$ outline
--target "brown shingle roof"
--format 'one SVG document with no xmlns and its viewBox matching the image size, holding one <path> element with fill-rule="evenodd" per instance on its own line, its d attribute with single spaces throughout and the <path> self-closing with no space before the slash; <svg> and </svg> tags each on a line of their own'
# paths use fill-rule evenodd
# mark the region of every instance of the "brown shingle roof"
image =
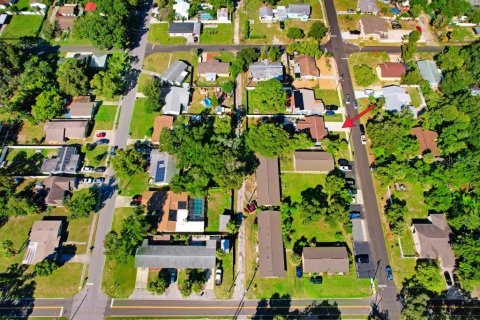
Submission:
<svg viewBox="0 0 480 320">
<path fill-rule="evenodd" d="M 349 272 L 349 262 L 347 249 L 344 247 L 305 247 L 302 254 L 303 266 L 303 271 L 309 273 L 343 273 L 345 274 Z"/>
<path fill-rule="evenodd" d="M 419 144 L 420 153 L 422 154 L 429 150 L 435 156 L 440 156 L 440 151 L 437 146 L 436 141 L 438 137 L 438 134 L 434 131 L 426 130 L 422 130 L 422 128 L 420 127 L 416 127 L 411 129 L 411 133 L 416 137 L 419 143 Z"/>
<path fill-rule="evenodd" d="M 152 138 L 152 142 L 155 143 L 159 143 L 159 139 L 162 131 L 164 129 L 171 129 L 173 126 L 174 117 L 169 115 L 162 115 L 160 116 L 156 116 L 154 120 L 154 124 Z"/>
<path fill-rule="evenodd" d="M 227 63 L 223 63 L 215 59 L 212 59 L 205 62 L 202 62 L 198 63 L 197 72 L 200 76 L 207 73 L 226 74 L 230 73 L 229 72 L 229 64 Z"/>
<path fill-rule="evenodd" d="M 74 23 L 76 17 L 72 16 L 58 16 L 55 21 L 55 25 L 56 29 L 61 30 L 59 31 L 64 31 L 68 30 L 73 27 Z"/>
<path fill-rule="evenodd" d="M 262 156 L 256 155 L 260 163 L 256 171 L 257 193 L 257 201 L 258 205 L 265 206 L 278 206 L 281 204 L 280 193 L 279 165 L 277 158 L 267 158 Z"/>
<path fill-rule="evenodd" d="M 386 20 L 378 17 L 372 16 L 363 16 L 360 20 L 364 30 L 364 34 L 367 35 L 372 34 L 376 34 L 380 35 L 388 32 L 388 28 Z"/>
<path fill-rule="evenodd" d="M 380 69 L 380 73 L 381 77 L 386 78 L 399 78 L 403 76 L 406 72 L 406 68 L 404 64 L 396 62 L 386 62 L 378 65 Z"/>
<path fill-rule="evenodd" d="M 187 209 L 188 205 L 188 193 L 180 193 L 178 194 L 171 191 L 168 191 L 166 199 L 163 206 L 162 212 L 157 229 L 158 232 L 175 232 L 176 228 L 176 214 L 178 209 Z"/>
<path fill-rule="evenodd" d="M 62 121 L 50 121 L 44 124 L 44 128 L 46 135 L 45 142 L 64 142 L 66 138 L 73 139 L 82 139 L 86 137 L 86 130 L 88 125 L 88 121 L 84 120 L 78 121 L 64 120 L 66 121 L 60 120 Z"/>
<path fill-rule="evenodd" d="M 22 263 L 27 264 L 35 264 L 54 254 L 56 250 L 60 245 L 61 238 L 60 236 L 62 225 L 62 220 L 43 220 L 41 221 L 35 221 L 32 227 L 29 238 L 29 243 Z"/>
<path fill-rule="evenodd" d="M 281 220 L 280 212 L 276 211 L 264 211 L 259 213 L 258 218 L 258 240 L 259 262 L 259 273 L 260 277 L 285 277 L 285 261 L 283 243 L 282 237 Z"/>
<path fill-rule="evenodd" d="M 294 154 L 294 161 L 295 171 L 299 171 L 301 172 L 305 171 L 328 172 L 334 169 L 335 165 L 333 157 L 330 153 L 321 151 L 296 151 Z"/>
<path fill-rule="evenodd" d="M 294 62 L 298 64 L 300 69 L 300 73 L 301 77 L 307 76 L 318 77 L 320 76 L 320 72 L 317 66 L 316 67 L 316 62 L 314 58 L 306 55 L 302 55 L 294 58 Z"/>
<path fill-rule="evenodd" d="M 71 5 L 65 6 L 67 5 L 64 5 L 59 8 L 57 12 L 57 15 L 64 16 L 75 15 L 76 8 L 76 4 L 75 6 Z"/>
<path fill-rule="evenodd" d="M 69 113 L 72 118 L 78 117 L 87 118 L 91 118 L 95 104 L 95 102 L 92 102 L 90 96 L 77 96 L 72 98 L 72 102 L 67 106 Z"/>
<path fill-rule="evenodd" d="M 43 183 L 45 187 L 48 191 L 48 193 L 45 199 L 45 204 L 47 205 L 62 206 L 64 198 L 66 192 L 71 190 L 74 188 L 75 178 L 71 177 L 49 176 L 51 177 L 46 178 Z"/>
<path fill-rule="evenodd" d="M 305 118 L 298 121 L 296 126 L 298 131 L 308 131 L 312 139 L 318 142 L 328 135 L 328 131 L 325 127 L 324 117 L 319 116 L 316 115 L 312 116 L 306 116 Z"/>
</svg>

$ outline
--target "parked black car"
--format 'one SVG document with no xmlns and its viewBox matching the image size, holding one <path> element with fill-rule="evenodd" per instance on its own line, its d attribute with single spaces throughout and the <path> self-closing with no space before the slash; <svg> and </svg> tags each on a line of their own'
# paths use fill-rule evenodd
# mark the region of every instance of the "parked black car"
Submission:
<svg viewBox="0 0 480 320">
<path fill-rule="evenodd" d="M 106 171 L 106 167 L 102 166 L 101 167 L 97 167 L 93 170 L 98 173 L 102 173 Z"/>
<path fill-rule="evenodd" d="M 368 254 L 360 254 L 355 256 L 355 261 L 358 263 L 367 263 L 369 262 L 369 258 Z"/>
</svg>

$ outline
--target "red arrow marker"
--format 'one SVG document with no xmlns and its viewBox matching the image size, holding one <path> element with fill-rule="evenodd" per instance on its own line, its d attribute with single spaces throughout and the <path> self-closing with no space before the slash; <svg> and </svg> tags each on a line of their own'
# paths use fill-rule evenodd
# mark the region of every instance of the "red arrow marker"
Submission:
<svg viewBox="0 0 480 320">
<path fill-rule="evenodd" d="M 354 122 L 364 115 L 370 111 L 375 108 L 375 105 L 371 104 L 364 110 L 355 116 L 351 119 L 347 116 L 347 118 L 344 123 L 342 127 L 342 128 L 346 128 L 353 127 L 355 126 Z"/>
</svg>

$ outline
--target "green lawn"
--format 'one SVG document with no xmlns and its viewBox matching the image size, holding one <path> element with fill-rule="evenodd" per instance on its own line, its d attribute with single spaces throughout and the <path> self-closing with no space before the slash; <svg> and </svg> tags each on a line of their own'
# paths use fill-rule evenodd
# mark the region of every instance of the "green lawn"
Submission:
<svg viewBox="0 0 480 320">
<path fill-rule="evenodd" d="M 280 168 L 281 172 L 286 171 L 294 171 L 293 154 L 289 154 L 291 155 L 285 155 L 280 157 Z"/>
<path fill-rule="evenodd" d="M 29 0 L 19 0 L 16 4 L 17 8 L 21 11 L 23 11 L 29 9 L 30 5 L 29 4 Z"/>
<path fill-rule="evenodd" d="M 148 172 L 142 172 L 137 174 L 132 177 L 120 177 L 120 192 L 122 196 L 133 196 L 138 194 L 142 194 L 144 191 L 148 190 Z"/>
<path fill-rule="evenodd" d="M 95 123 L 94 130 L 112 130 L 114 122 L 115 115 L 117 110 L 117 106 L 111 105 L 101 105 L 98 110 L 96 114 L 94 119 Z"/>
<path fill-rule="evenodd" d="M 147 112 L 145 104 L 147 98 L 140 98 L 135 101 L 135 103 L 132 120 L 130 127 L 130 137 L 134 139 L 144 139 L 149 128 L 153 128 L 154 121 L 154 117 L 161 114 L 160 112 Z"/>
<path fill-rule="evenodd" d="M 348 149 L 348 145 L 344 146 L 346 147 L 340 149 L 339 152 L 338 157 L 336 158 L 341 159 L 347 159 L 351 160 L 350 157 L 350 155 Z M 346 140 L 346 132 L 332 132 L 339 135 L 340 137 L 340 139 L 342 139 Z"/>
<path fill-rule="evenodd" d="M 107 256 L 103 273 L 103 281 L 102 286 L 105 293 L 111 297 L 118 298 L 127 298 L 132 293 L 135 286 L 136 273 L 136 269 L 134 265 L 134 258 L 133 256 L 129 258 L 126 264 L 119 264 L 114 260 Z M 119 232 L 121 227 L 122 220 L 134 213 L 134 208 L 117 208 L 115 210 L 114 219 L 112 225 L 112 230 Z"/>
<path fill-rule="evenodd" d="M 71 297 L 77 293 L 79 289 L 79 283 L 83 266 L 83 263 L 66 263 L 55 271 L 50 275 L 46 277 L 35 277 L 36 286 L 35 289 L 35 298 L 60 298 Z"/>
<path fill-rule="evenodd" d="M 422 101 L 418 89 L 414 87 L 410 88 L 406 88 L 406 91 L 410 96 L 412 100 L 412 104 L 415 108 L 419 108 L 422 103 Z"/>
<path fill-rule="evenodd" d="M 292 173 L 282 173 L 281 176 L 282 194 L 283 198 L 290 196 L 292 202 L 299 201 L 301 200 L 301 192 L 311 187 L 314 187 L 320 184 L 324 184 L 326 176 L 325 174 L 314 174 Z"/>
<path fill-rule="evenodd" d="M 334 0 L 335 8 L 338 11 L 345 11 L 349 9 L 351 9 L 356 10 L 357 6 L 357 1 L 355 0 Z"/>
<path fill-rule="evenodd" d="M 6 158 L 8 169 L 12 174 L 24 175 L 33 174 L 39 174 L 42 163 L 45 158 L 50 157 L 58 153 L 58 149 L 18 149 L 9 148 Z M 41 152 L 35 152 L 38 150 Z"/>
<path fill-rule="evenodd" d="M 373 69 L 374 73 L 376 67 L 381 63 L 390 61 L 388 54 L 384 51 L 382 52 L 360 53 L 355 53 L 351 55 L 348 59 L 350 72 L 354 79 L 354 75 L 353 68 L 355 66 L 366 65 Z M 370 86 L 380 85 L 383 83 L 378 79 Z M 353 85 L 358 86 L 355 81 Z"/>
<path fill-rule="evenodd" d="M 346 15 L 338 15 L 338 20 L 341 31 L 345 31 L 344 32 L 352 30 L 360 30 L 360 19 L 361 15 L 357 14 L 348 14 Z"/>
<path fill-rule="evenodd" d="M 219 286 L 215 285 L 215 295 L 217 299 L 229 299 L 232 297 L 234 289 L 233 285 L 233 281 L 235 276 L 235 271 L 233 267 L 233 250 L 229 250 L 231 251 L 221 260 L 221 267 L 223 270 L 223 275 L 222 284 Z"/>
<path fill-rule="evenodd" d="M 145 87 L 149 81 L 153 80 L 153 77 L 144 73 L 141 73 L 138 79 L 138 92 L 144 93 L 143 92 L 145 88 Z"/>
<path fill-rule="evenodd" d="M 88 242 L 91 226 L 93 218 L 93 214 L 89 215 L 91 216 L 73 219 L 69 219 L 67 233 L 68 231 L 67 241 L 84 242 Z M 49 216 L 68 216 L 71 214 L 66 208 L 58 207 L 56 208 L 52 208 L 49 212 Z M 88 192 L 88 189 L 81 189 L 72 193 L 74 198 L 79 194 Z"/>
<path fill-rule="evenodd" d="M 186 39 L 182 37 L 170 37 L 168 34 L 168 23 L 160 23 L 156 24 L 151 24 L 148 34 L 148 42 L 157 45 L 179 45 L 186 44 Z"/>
<path fill-rule="evenodd" d="M 36 36 L 42 24 L 44 17 L 37 15 L 13 15 L 11 22 L 7 26 L 3 32 L 0 38 L 7 39 L 18 39 L 22 37 L 32 36 Z"/>
<path fill-rule="evenodd" d="M 232 203 L 231 198 L 231 191 L 214 190 L 210 190 L 208 197 L 207 222 L 207 226 L 205 230 L 206 231 L 214 232 L 219 231 L 219 216 L 225 214 L 231 214 Z"/>
<path fill-rule="evenodd" d="M 170 64 L 177 60 L 183 60 L 189 63 L 194 67 L 196 67 L 198 62 L 196 54 L 193 54 L 190 50 L 185 52 L 175 52 L 171 53 L 163 52 L 156 52 L 146 57 L 145 58 L 143 64 L 143 69 L 151 71 L 158 73 L 162 73 L 168 68 Z"/>
<path fill-rule="evenodd" d="M 18 136 L 18 139 L 19 143 L 37 144 L 41 142 L 44 138 L 45 136 L 44 125 L 43 123 L 37 124 L 35 125 L 27 121 L 24 121 L 20 132 Z"/>
<path fill-rule="evenodd" d="M 208 28 L 209 24 L 204 24 L 202 28 L 202 33 L 200 37 L 200 44 L 232 44 L 234 35 L 234 22 L 228 24 L 216 24 L 217 28 Z"/>
<path fill-rule="evenodd" d="M 325 105 L 334 105 L 339 106 L 340 104 L 338 96 L 338 92 L 335 90 L 330 90 L 315 88 L 314 93 L 315 91 L 315 98 L 317 99 L 321 99 Z"/>
<path fill-rule="evenodd" d="M 107 157 L 109 147 L 104 145 L 100 145 L 102 146 L 96 146 L 93 150 L 89 151 L 84 147 L 82 151 L 85 152 L 85 161 L 86 159 L 85 165 L 94 166 L 101 166 L 105 165 L 105 161 Z"/>
<path fill-rule="evenodd" d="M 324 115 L 324 121 L 327 122 L 343 122 L 343 119 L 342 114 L 338 113 L 334 114 L 336 115 Z"/>
</svg>

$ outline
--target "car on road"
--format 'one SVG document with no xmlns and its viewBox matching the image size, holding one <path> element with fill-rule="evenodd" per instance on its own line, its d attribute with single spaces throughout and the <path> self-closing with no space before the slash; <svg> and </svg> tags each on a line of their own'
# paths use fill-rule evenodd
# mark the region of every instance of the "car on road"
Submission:
<svg viewBox="0 0 480 320">
<path fill-rule="evenodd" d="M 110 142 L 109 139 L 100 139 L 96 141 L 96 144 L 99 145 L 106 145 Z"/>
<path fill-rule="evenodd" d="M 348 164 L 349 165 L 340 165 L 339 169 L 343 171 L 348 172 L 352 171 L 352 166 Z"/>
<path fill-rule="evenodd" d="M 110 156 L 115 156 L 116 152 L 116 151 L 118 148 L 118 146 L 112 146 L 110 149 Z"/>
<path fill-rule="evenodd" d="M 349 213 L 349 218 L 350 220 L 354 219 L 358 219 L 361 218 L 361 215 L 359 211 L 353 211 Z"/>
<path fill-rule="evenodd" d="M 106 136 L 106 132 L 100 132 L 96 134 L 96 137 L 99 138 L 104 138 Z"/>
<path fill-rule="evenodd" d="M 94 171 L 94 167 L 92 166 L 84 166 L 81 171 L 86 172 L 92 172 Z"/>
<path fill-rule="evenodd" d="M 222 269 L 216 269 L 215 278 L 215 284 L 217 285 L 221 285 L 222 281 Z"/>
<path fill-rule="evenodd" d="M 351 95 L 347 94 L 345 96 L 345 102 L 346 104 L 350 104 L 350 96 Z"/>
<path fill-rule="evenodd" d="M 354 109 L 358 109 L 358 103 L 356 99 L 354 99 L 353 104 Z"/>
<path fill-rule="evenodd" d="M 98 173 L 102 173 L 106 171 L 106 167 L 104 166 L 99 166 L 101 167 L 97 167 L 93 170 Z"/>
<path fill-rule="evenodd" d="M 322 284 L 323 280 L 322 276 L 312 276 L 310 279 L 310 283 L 315 284 Z"/>
<path fill-rule="evenodd" d="M 327 110 L 325 113 L 325 115 L 330 116 L 334 116 L 335 115 L 335 111 L 331 110 Z"/>
<path fill-rule="evenodd" d="M 175 269 L 169 269 L 169 281 L 170 285 L 174 284 L 177 280 L 177 270 Z"/>
<path fill-rule="evenodd" d="M 80 182 L 83 184 L 89 184 L 93 183 L 93 180 L 95 180 L 91 177 L 84 177 Z"/>
<path fill-rule="evenodd" d="M 355 184 L 356 184 L 354 179 L 352 178 L 345 178 L 345 181 L 347 185 L 351 186 L 355 186 Z"/>
<path fill-rule="evenodd" d="M 444 274 L 445 279 L 448 286 L 452 286 L 453 284 L 453 282 L 449 272 L 447 271 L 445 271 Z"/>
<path fill-rule="evenodd" d="M 393 281 L 393 274 L 391 266 L 387 265 L 385 269 L 386 270 L 387 278 L 388 280 Z"/>
<path fill-rule="evenodd" d="M 98 177 L 100 178 L 95 178 L 94 181 L 95 184 L 101 184 L 105 182 L 105 178 L 103 177 Z"/>
<path fill-rule="evenodd" d="M 296 277 L 298 278 L 302 278 L 303 274 L 303 269 L 301 265 L 300 265 L 296 267 Z"/>
<path fill-rule="evenodd" d="M 364 146 L 365 145 L 367 141 L 366 142 L 366 138 L 365 134 L 362 134 L 361 137 L 361 142 Z"/>
<path fill-rule="evenodd" d="M 365 126 L 363 124 L 359 124 L 359 129 L 362 135 L 363 134 L 364 136 L 365 132 Z"/>
<path fill-rule="evenodd" d="M 355 256 L 355 259 L 356 263 L 369 263 L 369 258 L 368 254 L 359 254 Z"/>
</svg>

